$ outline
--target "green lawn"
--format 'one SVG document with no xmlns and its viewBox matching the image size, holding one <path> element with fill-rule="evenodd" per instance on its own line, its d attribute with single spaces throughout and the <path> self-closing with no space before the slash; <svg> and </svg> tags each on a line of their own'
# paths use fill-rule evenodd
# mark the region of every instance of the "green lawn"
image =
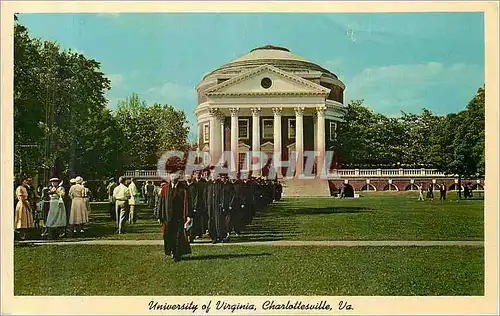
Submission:
<svg viewBox="0 0 500 316">
<path fill-rule="evenodd" d="M 185 261 L 174 263 L 163 255 L 161 246 L 98 246 L 69 245 L 65 246 L 32 246 L 16 247 L 14 251 L 14 273 L 15 295 L 243 295 L 323 295 L 327 296 L 368 295 L 484 295 L 484 251 L 482 247 L 324 247 L 220 246 L 193 246 L 193 254 L 187 256 Z"/>
<path fill-rule="evenodd" d="M 242 236 L 232 239 L 236 241 L 293 240 L 484 240 L 484 204 L 483 200 L 441 201 L 417 201 L 415 193 L 374 193 L 356 199 L 312 198 L 292 198 L 277 202 L 260 212 Z M 139 221 L 129 229 L 129 233 L 122 235 L 114 234 L 115 228 L 105 212 L 107 205 L 93 205 L 92 222 L 84 237 L 112 239 L 161 239 L 158 223 L 152 218 L 152 210 L 139 206 Z"/>
<path fill-rule="evenodd" d="M 193 253 L 177 265 L 163 255 L 161 246 L 40 245 L 42 246 L 17 245 L 14 251 L 15 272 L 15 295 L 329 295 L 483 295 L 484 273 L 484 247 L 292 247 L 222 245 L 218 246 L 193 245 Z M 239 241 L 290 240 L 483 240 L 483 201 L 417 201 L 415 193 L 375 193 L 356 199 L 311 198 L 287 199 L 275 203 L 259 213 L 243 235 L 232 240 Z M 115 235 L 113 223 L 106 214 L 106 205 L 94 205 L 90 224 L 84 237 L 107 239 L 160 239 L 159 226 L 152 216 L 152 210 L 139 206 L 139 221 L 124 235 Z"/>
</svg>

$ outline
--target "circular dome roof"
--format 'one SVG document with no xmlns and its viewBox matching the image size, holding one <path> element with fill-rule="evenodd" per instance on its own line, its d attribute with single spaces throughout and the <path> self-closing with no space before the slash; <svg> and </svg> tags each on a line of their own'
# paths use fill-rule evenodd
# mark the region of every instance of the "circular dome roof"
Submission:
<svg viewBox="0 0 500 316">
<path fill-rule="evenodd" d="M 269 45 L 255 48 L 248 53 L 240 57 L 235 59 L 224 65 L 215 69 L 204 76 L 203 79 L 215 74 L 234 74 L 267 64 L 271 65 L 286 71 L 302 72 L 305 71 L 319 71 L 338 80 L 336 75 L 324 68 L 300 56 L 291 53 L 289 49 L 284 47 Z"/>
<path fill-rule="evenodd" d="M 305 58 L 292 54 L 289 49 L 282 47 L 270 45 L 264 46 L 252 49 L 250 52 L 228 63 L 230 64 L 237 62 L 264 59 L 292 60 L 309 62 Z"/>
</svg>

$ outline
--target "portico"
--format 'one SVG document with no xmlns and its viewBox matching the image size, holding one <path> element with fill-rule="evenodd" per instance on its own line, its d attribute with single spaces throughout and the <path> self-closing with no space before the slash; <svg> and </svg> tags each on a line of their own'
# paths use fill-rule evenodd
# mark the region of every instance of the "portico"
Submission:
<svg viewBox="0 0 500 316">
<path fill-rule="evenodd" d="M 209 152 L 212 159 L 211 164 L 215 165 L 224 151 L 231 151 L 233 164 L 229 166 L 232 171 L 252 171 L 254 175 L 261 170 L 248 170 L 250 162 L 245 155 L 249 152 L 264 152 L 272 157 L 289 165 L 295 165 L 295 176 L 301 175 L 305 165 L 304 151 L 316 151 L 316 172 L 320 173 L 323 168 L 322 162 L 326 151 L 332 148 L 338 122 L 342 122 L 346 110 L 343 104 L 344 84 L 328 71 L 297 56 L 293 55 L 286 49 L 266 46 L 255 50 L 239 59 L 220 68 L 225 69 L 225 73 L 219 73 L 217 70 L 206 76 L 197 88 L 200 102 L 195 112 L 198 120 L 200 135 L 198 142 L 200 150 Z M 275 170 L 278 178 L 282 177 L 286 169 L 278 166 Z M 286 64 L 288 72 L 283 69 L 282 64 Z M 297 69 L 290 70 L 291 65 L 295 65 Z M 228 68 L 240 70 L 230 72 Z M 261 172 L 268 173 L 265 167 Z M 242 67 L 249 64 L 254 67 Z"/>
</svg>

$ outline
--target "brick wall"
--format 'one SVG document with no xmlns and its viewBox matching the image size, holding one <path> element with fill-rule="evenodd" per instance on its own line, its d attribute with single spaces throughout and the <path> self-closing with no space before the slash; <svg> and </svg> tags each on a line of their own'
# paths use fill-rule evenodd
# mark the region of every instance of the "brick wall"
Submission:
<svg viewBox="0 0 500 316">
<path fill-rule="evenodd" d="M 403 179 L 393 178 L 391 189 L 393 190 L 404 191 L 409 190 L 412 186 L 411 180 L 407 178 Z M 389 182 L 389 178 L 377 178 L 375 179 L 371 178 L 369 184 L 375 187 L 376 191 L 381 191 L 388 190 L 390 185 Z M 367 183 L 366 179 L 348 179 L 348 183 L 353 187 L 355 191 L 360 191 Z M 450 178 L 444 179 L 436 179 L 436 185 L 444 184 L 446 185 L 448 190 L 456 189 L 456 179 Z M 414 180 L 413 189 L 418 189 L 414 186 L 423 183 L 424 188 L 427 190 L 428 186 L 432 184 L 433 178 L 418 178 Z M 344 182 L 343 178 L 338 180 L 329 180 L 330 190 L 338 190 Z M 464 180 L 461 186 L 465 186 L 466 183 L 470 183 L 472 186 L 477 184 L 476 180 Z M 480 190 L 484 185 L 484 180 L 480 180 Z M 437 185 L 434 189 L 438 189 Z"/>
</svg>

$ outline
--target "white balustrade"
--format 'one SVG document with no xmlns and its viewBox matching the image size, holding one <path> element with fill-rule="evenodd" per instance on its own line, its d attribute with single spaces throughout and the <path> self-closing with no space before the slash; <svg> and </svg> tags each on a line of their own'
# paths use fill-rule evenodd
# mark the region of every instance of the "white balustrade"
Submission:
<svg viewBox="0 0 500 316">
<path fill-rule="evenodd" d="M 406 178 L 425 177 L 452 177 L 434 169 L 427 169 L 424 168 L 420 169 L 339 169 L 329 172 L 330 175 L 342 178 L 359 178 L 382 177 Z M 126 170 L 123 175 L 127 177 L 132 177 L 140 179 L 151 178 L 159 178 L 158 170 Z"/>
</svg>

